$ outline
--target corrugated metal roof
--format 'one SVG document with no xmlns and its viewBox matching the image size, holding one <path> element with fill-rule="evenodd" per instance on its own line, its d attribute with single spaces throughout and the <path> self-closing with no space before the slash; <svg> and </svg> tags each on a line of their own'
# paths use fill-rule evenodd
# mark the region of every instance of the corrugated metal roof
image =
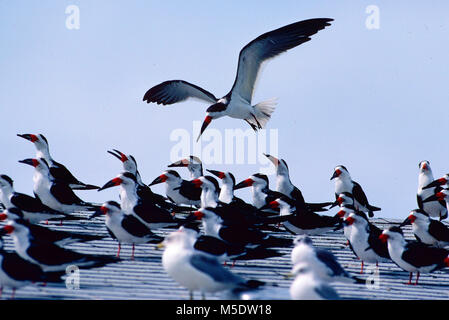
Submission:
<svg viewBox="0 0 449 320">
<path fill-rule="evenodd" d="M 122 245 L 121 256 L 123 261 L 96 269 L 80 270 L 80 289 L 68 289 L 65 283 L 55 284 L 47 284 L 46 286 L 30 285 L 17 290 L 15 299 L 156 299 L 165 300 L 189 298 L 189 293 L 170 278 L 163 269 L 161 261 L 162 251 L 156 249 L 153 244 L 136 245 L 135 260 L 130 260 L 131 245 Z M 444 270 L 421 275 L 419 285 L 405 285 L 410 275 L 392 263 L 380 263 L 378 280 L 374 285 L 335 283 L 331 283 L 343 299 L 449 299 L 449 274 Z M 285 277 L 292 267 L 290 260 L 291 248 L 280 248 L 283 256 L 269 259 L 237 262 L 231 270 L 247 279 L 255 279 L 278 285 L 276 290 L 287 292 L 292 280 Z M 373 277 L 374 268 L 365 263 L 365 268 L 368 272 L 360 276 L 360 262 L 345 244 L 346 240 L 341 230 L 311 237 L 315 246 L 331 251 L 346 270 L 363 278 Z M 78 252 L 115 255 L 117 250 L 117 242 L 110 238 L 85 243 L 76 243 L 65 246 Z M 108 235 L 102 220 L 89 221 L 66 222 L 61 226 L 56 223 L 50 223 L 51 228 Z M 372 221 L 382 229 L 400 221 L 388 221 L 378 218 Z M 406 238 L 413 239 L 410 226 L 403 228 Z M 5 237 L 5 249 L 12 249 L 13 245 L 10 237 Z M 207 294 L 207 299 L 221 299 L 223 294 Z M 2 298 L 8 298 L 12 290 L 4 288 Z M 163 236 L 172 230 L 162 229 L 154 231 Z M 294 238 L 294 236 L 286 232 L 280 232 L 278 236 Z M 195 298 L 199 300 L 200 294 L 196 293 Z M 265 299 L 276 299 L 275 295 Z"/>
</svg>

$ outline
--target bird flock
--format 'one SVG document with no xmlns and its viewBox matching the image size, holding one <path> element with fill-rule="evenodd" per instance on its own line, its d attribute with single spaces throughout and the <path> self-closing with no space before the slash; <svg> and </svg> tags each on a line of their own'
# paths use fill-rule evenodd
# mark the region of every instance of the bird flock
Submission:
<svg viewBox="0 0 449 320">
<path fill-rule="evenodd" d="M 365 280 L 346 271 L 331 252 L 315 247 L 310 237 L 327 233 L 341 233 L 350 249 L 361 262 L 360 275 L 364 272 L 364 263 L 377 264 L 392 262 L 410 274 L 409 284 L 418 285 L 420 273 L 429 273 L 449 266 L 449 228 L 441 221 L 448 217 L 449 189 L 449 175 L 434 180 L 429 161 L 420 161 L 416 209 L 412 210 L 402 223 L 381 231 L 370 219 L 382 208 L 371 205 L 361 185 L 352 179 L 348 169 L 341 164 L 335 167 L 330 178 L 335 186 L 335 195 L 331 195 L 332 200 L 318 203 L 306 202 L 300 189 L 291 182 L 289 169 L 285 160 L 265 153 L 276 169 L 276 190 L 270 189 L 268 176 L 257 172 L 238 182 L 232 173 L 203 168 L 200 158 L 193 156 L 172 163 L 149 184 L 143 182 L 134 157 L 115 149 L 106 151 L 122 163 L 122 171 L 101 186 L 81 182 L 62 164 L 55 161 L 50 154 L 48 140 L 41 134 L 18 134 L 36 147 L 36 157 L 18 161 L 34 168 L 33 181 L 33 196 L 15 191 L 12 177 L 0 174 L 0 201 L 2 206 L 0 236 L 13 238 L 14 251 L 6 251 L 0 244 L 0 287 L 12 288 L 12 298 L 17 288 L 40 283 L 62 282 L 67 268 L 75 265 L 80 269 L 99 268 L 125 260 L 134 260 L 135 245 L 150 244 L 161 253 L 161 266 L 172 279 L 190 292 L 190 298 L 196 290 L 205 298 L 206 294 L 221 292 L 234 299 L 256 299 L 261 295 L 268 300 L 276 289 L 276 285 L 254 279 L 245 279 L 231 270 L 238 261 L 268 259 L 283 256 L 281 248 L 290 248 L 292 268 L 288 277 L 293 278 L 286 299 L 339 299 L 339 295 L 329 283 L 338 282 L 365 285 Z M 244 120 L 256 131 L 264 127 L 274 111 L 274 101 L 270 100 L 255 105 L 251 103 L 256 79 L 264 62 L 311 39 L 312 35 L 330 25 L 332 19 L 325 18 L 300 21 L 263 34 L 246 45 L 240 52 L 236 78 L 230 93 L 219 99 L 206 90 L 182 80 L 165 81 L 147 91 L 143 101 L 167 105 L 194 98 L 210 103 L 198 140 L 212 120 L 225 116 Z M 64 246 L 71 243 L 101 240 L 110 237 L 118 241 L 117 255 L 79 253 Z M 57 225 L 49 226 L 49 221 L 88 221 L 102 218 L 109 235 L 58 230 Z M 99 204 L 84 201 L 75 194 L 77 190 L 99 191 L 118 186 L 118 199 Z M 243 188 L 251 188 L 251 204 L 234 194 Z M 409 223 L 417 240 L 405 239 L 401 228 Z M 132 245 L 132 255 L 124 257 L 120 252 L 122 244 Z M 165 184 L 165 195 L 154 193 L 151 186 Z M 189 169 L 190 179 L 183 179 L 175 168 Z M 336 214 L 326 213 L 333 207 L 339 208 Z M 413 272 L 417 278 L 412 281 Z"/>
</svg>

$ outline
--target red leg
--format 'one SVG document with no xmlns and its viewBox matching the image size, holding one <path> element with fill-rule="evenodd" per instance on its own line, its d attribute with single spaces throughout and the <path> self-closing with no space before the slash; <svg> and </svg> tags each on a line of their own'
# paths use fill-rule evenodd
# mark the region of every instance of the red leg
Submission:
<svg viewBox="0 0 449 320">
<path fill-rule="evenodd" d="M 121 244 L 119 243 L 118 245 L 117 258 L 120 256 Z"/>
<path fill-rule="evenodd" d="M 413 273 L 411 271 L 409 277 L 409 282 L 405 284 L 411 285 L 413 283 L 411 282 Z"/>
<path fill-rule="evenodd" d="M 415 285 L 418 285 L 418 281 L 420 276 L 420 272 L 417 272 L 416 281 L 415 280 Z"/>
<path fill-rule="evenodd" d="M 235 265 L 236 261 L 234 260 L 231 266 L 232 269 Z"/>
<path fill-rule="evenodd" d="M 360 274 L 363 274 L 364 270 L 364 261 L 362 261 L 361 264 L 361 269 Z"/>
<path fill-rule="evenodd" d="M 133 242 L 132 247 L 132 252 L 131 259 L 134 260 L 135 245 Z"/>
</svg>

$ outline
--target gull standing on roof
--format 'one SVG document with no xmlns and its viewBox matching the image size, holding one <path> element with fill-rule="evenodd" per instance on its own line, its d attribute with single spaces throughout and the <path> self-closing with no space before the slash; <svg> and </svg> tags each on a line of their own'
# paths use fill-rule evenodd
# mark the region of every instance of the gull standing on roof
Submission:
<svg viewBox="0 0 449 320">
<path fill-rule="evenodd" d="M 203 123 L 198 139 L 212 120 L 225 116 L 245 120 L 255 131 L 264 128 L 275 108 L 275 100 L 269 100 L 252 106 L 252 100 L 256 82 L 262 64 L 272 58 L 307 41 L 311 40 L 311 36 L 328 26 L 333 19 L 325 18 L 302 20 L 261 35 L 249 43 L 240 51 L 237 72 L 233 87 L 227 95 L 219 99 L 213 94 L 198 86 L 182 80 L 176 80 L 166 81 L 153 87 L 146 92 L 143 99 L 146 103 L 154 102 L 165 105 L 180 102 L 190 98 L 196 98 L 211 104 L 207 111 L 207 115 Z"/>
</svg>

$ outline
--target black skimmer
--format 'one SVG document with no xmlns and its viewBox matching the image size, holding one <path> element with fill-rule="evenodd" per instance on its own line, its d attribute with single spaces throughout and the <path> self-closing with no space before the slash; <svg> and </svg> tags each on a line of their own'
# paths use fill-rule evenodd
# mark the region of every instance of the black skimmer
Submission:
<svg viewBox="0 0 449 320">
<path fill-rule="evenodd" d="M 290 286 L 290 295 L 292 300 L 336 300 L 340 299 L 337 291 L 324 280 L 319 276 L 312 266 L 304 263 L 301 263 L 294 266 L 292 273 L 297 276 Z"/>
<path fill-rule="evenodd" d="M 314 247 L 311 238 L 305 235 L 300 235 L 294 239 L 294 247 L 291 253 L 291 261 L 294 266 L 300 264 L 308 264 L 320 277 L 328 282 L 362 283 L 365 283 L 365 280 L 356 277 L 349 274 L 340 264 L 335 256 L 330 251 Z"/>
<path fill-rule="evenodd" d="M 28 228 L 14 221 L 9 221 L 7 225 L 0 229 L 0 235 L 10 234 L 12 236 L 16 253 L 22 258 L 41 267 L 43 271 L 47 272 L 56 271 L 65 271 L 68 266 L 75 265 L 80 268 L 93 268 L 120 261 L 118 258 L 106 256 L 106 255 L 83 254 L 67 249 L 61 247 L 51 242 L 45 241 L 30 237 Z"/>
<path fill-rule="evenodd" d="M 253 105 L 252 101 L 256 80 L 262 64 L 272 58 L 311 39 L 310 37 L 330 24 L 334 19 L 322 18 L 300 21 L 263 34 L 246 45 L 240 52 L 237 73 L 233 87 L 228 94 L 219 99 L 211 93 L 200 87 L 182 80 L 176 80 L 166 81 L 153 87 L 146 92 L 143 99 L 146 103 L 154 102 L 158 104 L 168 105 L 183 101 L 189 98 L 196 98 L 212 104 L 207 110 L 207 115 L 203 123 L 198 139 L 212 120 L 225 116 L 245 120 L 255 131 L 264 128 L 275 108 L 275 100 L 269 100 Z"/>
<path fill-rule="evenodd" d="M 108 182 L 97 191 L 100 191 L 111 187 L 120 186 L 120 192 L 121 208 L 125 214 L 132 215 L 134 216 L 150 229 L 155 228 L 159 228 L 178 225 L 177 219 L 171 214 L 171 212 L 157 204 L 151 196 L 149 197 L 145 196 L 149 193 L 139 193 L 137 181 L 134 175 L 129 172 L 123 172 Z"/>
<path fill-rule="evenodd" d="M 24 259 L 23 259 L 17 254 L 13 252 L 8 252 L 3 249 L 3 242 L 1 239 L 0 244 L 0 297 L 5 287 L 12 289 L 11 299 L 14 299 L 16 289 L 38 282 L 49 283 L 56 283 L 63 282 L 60 276 L 65 275 L 65 272 L 43 272 L 39 266 Z"/>
<path fill-rule="evenodd" d="M 180 175 L 176 171 L 172 170 L 166 170 L 161 175 L 154 179 L 152 183 L 148 184 L 151 186 L 161 183 L 166 183 L 166 195 L 169 200 L 179 205 L 189 205 L 199 207 L 200 205 L 200 200 L 201 190 L 195 188 L 193 184 L 190 183 L 190 181 L 182 179 Z"/>
<path fill-rule="evenodd" d="M 364 265 L 365 262 L 372 263 L 376 263 L 377 268 L 379 262 L 390 262 L 391 260 L 387 245 L 378 238 L 382 234 L 382 230 L 377 227 L 373 224 L 369 222 L 364 212 L 358 211 L 349 214 L 349 215 L 344 221 L 345 233 L 349 234 L 348 240 L 351 248 L 354 253 L 361 262 L 361 269 L 360 273 L 363 273 Z M 346 229 L 351 229 L 347 233 Z"/>
<path fill-rule="evenodd" d="M 448 226 L 441 222 L 430 218 L 428 214 L 424 211 L 420 209 L 416 209 L 411 211 L 409 215 L 400 226 L 410 225 L 412 226 L 412 230 L 417 240 L 426 244 L 434 246 L 441 247 L 449 246 L 449 230 Z"/>
<path fill-rule="evenodd" d="M 132 250 L 131 259 L 134 259 L 135 244 L 142 244 L 146 243 L 157 244 L 164 240 L 163 238 L 153 233 L 149 228 L 133 215 L 128 215 L 123 212 L 119 204 L 114 201 L 107 201 L 100 207 L 100 211 L 91 216 L 92 218 L 101 213 L 106 215 L 105 224 L 108 231 L 112 238 L 116 239 L 118 242 L 118 246 L 117 257 L 120 257 L 121 243 L 127 243 L 132 244 Z"/>
<path fill-rule="evenodd" d="M 106 151 L 115 157 L 122 162 L 124 171 L 132 173 L 136 178 L 137 182 L 139 185 L 143 186 L 145 185 L 142 181 L 140 174 L 137 167 L 137 163 L 135 159 L 132 155 L 127 155 L 120 151 L 115 149 Z"/>
<path fill-rule="evenodd" d="M 383 241 L 388 243 L 388 249 L 390 256 L 394 263 L 404 270 L 410 273 L 409 282 L 406 284 L 411 284 L 413 272 L 417 272 L 417 275 L 415 285 L 418 284 L 420 273 L 429 273 L 449 266 L 449 250 L 441 248 L 432 247 L 417 241 L 407 241 L 404 237 L 403 233 L 400 227 L 395 226 L 383 231 L 379 238 Z"/>
<path fill-rule="evenodd" d="M 49 151 L 49 147 L 47 139 L 41 134 L 33 135 L 35 134 L 17 134 L 17 136 L 21 137 L 34 143 L 34 145 L 36 148 L 36 158 L 42 158 L 46 160 L 49 166 L 50 173 L 55 179 L 60 180 L 68 184 L 72 189 L 77 190 L 86 190 L 97 189 L 100 187 L 93 185 L 87 184 L 80 181 L 76 178 L 73 175 L 64 165 L 55 161 L 51 156 Z"/>
<path fill-rule="evenodd" d="M 165 247 L 162 257 L 162 264 L 164 269 L 171 278 L 183 287 L 189 290 L 191 299 L 193 299 L 193 291 L 200 291 L 204 298 L 206 293 L 212 293 L 224 290 L 230 290 L 238 287 L 249 288 L 254 288 L 264 284 L 263 282 L 252 280 L 248 281 L 236 275 L 222 266 L 219 260 L 209 254 L 203 253 L 194 249 L 189 235 L 184 232 L 171 232 L 159 246 L 160 248 Z"/>
<path fill-rule="evenodd" d="M 194 212 L 195 217 L 203 222 L 203 229 L 206 235 L 212 236 L 220 239 L 228 243 L 237 245 L 250 247 L 259 246 L 267 248 L 270 247 L 287 247 L 292 244 L 292 240 L 290 239 L 283 238 L 272 236 L 255 228 L 223 219 L 217 208 L 207 207 Z"/>
<path fill-rule="evenodd" d="M 328 211 L 325 207 L 330 206 L 333 202 L 315 203 L 306 203 L 300 189 L 293 185 L 290 179 L 288 165 L 284 159 L 279 159 L 273 156 L 268 154 L 264 154 L 274 165 L 276 168 L 277 192 L 280 192 L 296 201 L 296 210 L 313 211 Z"/>
<path fill-rule="evenodd" d="M 295 210 L 294 201 L 287 196 L 283 196 L 266 204 L 266 207 L 274 209 L 279 208 L 281 216 L 288 216 L 287 220 L 283 222 L 283 225 L 286 230 L 293 234 L 304 235 L 318 235 L 332 230 L 336 230 L 342 227 L 340 219 L 338 216 L 332 216 L 322 215 L 312 212 L 306 213 Z"/>
<path fill-rule="evenodd" d="M 432 211 L 427 208 L 427 210 L 423 209 L 422 210 L 429 214 L 430 217 L 438 217 L 440 221 L 446 218 L 447 218 L 447 210 L 449 202 L 449 189 L 444 189 L 440 187 L 436 187 L 434 191 L 433 190 L 434 194 L 429 196 L 425 199 L 421 199 L 421 203 L 424 209 L 428 203 L 433 204 L 434 204 L 433 208 L 438 207 L 439 207 L 439 209 L 440 215 L 431 214 Z M 446 206 L 446 211 L 442 210 L 443 206 Z M 435 211 L 432 212 L 435 213 Z"/>
<path fill-rule="evenodd" d="M 190 173 L 191 177 L 191 179 L 195 179 L 200 177 L 203 176 L 203 168 L 201 160 L 197 157 L 192 155 L 187 158 L 182 159 L 171 164 L 167 166 L 170 167 L 187 167 Z"/>
<path fill-rule="evenodd" d="M 55 210 L 68 214 L 80 211 L 89 211 L 96 210 L 98 206 L 81 200 L 73 191 L 68 184 L 60 180 L 55 180 L 50 174 L 48 165 L 45 159 L 41 158 L 35 159 L 27 159 L 19 161 L 19 162 L 35 167 L 35 172 L 33 177 L 34 185 L 33 190 L 36 197 L 45 205 Z"/>
<path fill-rule="evenodd" d="M 23 219 L 31 223 L 38 223 L 45 220 L 75 220 L 79 220 L 79 217 L 70 216 L 62 212 L 54 210 L 45 205 L 38 199 L 22 193 L 16 192 L 13 187 L 13 181 L 8 175 L 0 175 L 0 197 L 6 208 L 17 208 L 21 210 L 23 214 Z"/>
<path fill-rule="evenodd" d="M 339 194 L 347 192 L 353 195 L 354 201 L 354 205 L 356 209 L 362 211 L 367 212 L 369 217 L 373 217 L 374 215 L 373 211 L 379 211 L 382 209 L 377 207 L 370 205 L 366 196 L 360 184 L 352 180 L 350 175 L 346 167 L 342 165 L 338 165 L 340 166 L 335 167 L 334 172 L 330 180 L 335 179 L 335 197 L 337 198 Z"/>
<path fill-rule="evenodd" d="M 12 207 L 14 208 L 6 209 L 0 214 L 0 221 L 12 220 L 20 224 L 29 230 L 29 236 L 36 239 L 51 242 L 60 246 L 68 244 L 75 242 L 82 242 L 98 240 L 105 238 L 105 236 L 93 234 L 75 232 L 71 232 L 51 229 L 46 227 L 30 223 L 24 219 L 24 214 L 20 209 Z"/>
<path fill-rule="evenodd" d="M 252 175 L 248 178 L 242 181 L 235 186 L 234 189 L 235 190 L 247 187 L 251 187 L 252 200 L 253 206 L 259 209 L 270 203 L 272 201 L 285 195 L 279 192 L 269 189 L 269 181 L 267 176 L 263 174 L 257 173 Z"/>
<path fill-rule="evenodd" d="M 336 214 L 341 220 L 342 223 L 346 217 L 347 218 L 351 213 L 356 212 L 358 213 L 362 211 L 360 211 L 355 208 L 354 203 L 354 199 L 352 194 L 348 192 L 344 192 L 344 193 L 339 194 L 336 200 L 332 205 L 331 208 L 338 205 L 340 209 Z M 349 239 L 350 235 L 350 230 L 353 228 L 344 228 L 344 234 L 346 239 Z M 359 217 L 367 217 L 363 214 L 364 215 L 359 215 Z M 348 245 L 350 245 L 349 240 L 348 241 Z"/>
<path fill-rule="evenodd" d="M 430 165 L 430 161 L 421 161 L 419 164 L 418 189 L 417 192 L 417 201 L 419 209 L 423 210 L 428 213 L 430 217 L 434 218 L 438 218 L 442 220 L 448 217 L 448 213 L 446 201 L 443 200 L 433 199 L 435 201 L 431 201 L 427 200 L 424 204 L 424 200 L 425 200 L 437 193 L 441 190 L 446 182 L 444 177 L 440 179 L 434 180 L 433 174 Z"/>
</svg>

